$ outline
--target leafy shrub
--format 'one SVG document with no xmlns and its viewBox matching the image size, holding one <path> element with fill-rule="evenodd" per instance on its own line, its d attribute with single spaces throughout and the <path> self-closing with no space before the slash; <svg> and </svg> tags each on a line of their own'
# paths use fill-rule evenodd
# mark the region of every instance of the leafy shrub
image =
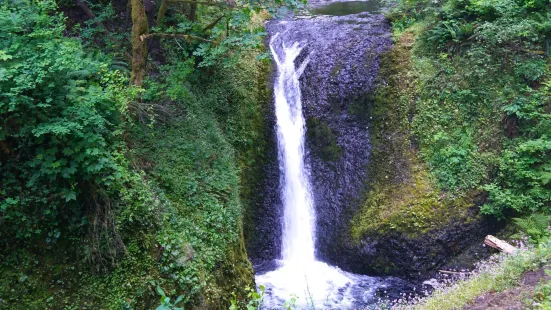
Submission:
<svg viewBox="0 0 551 310">
<path fill-rule="evenodd" d="M 539 80 L 545 75 L 546 71 L 546 63 L 544 59 L 537 58 L 531 60 L 522 62 L 517 65 L 514 70 L 516 75 L 524 81 L 528 83 L 534 82 Z"/>
<path fill-rule="evenodd" d="M 467 191 L 481 189 L 489 193 L 488 202 L 481 208 L 484 213 L 504 217 L 512 211 L 526 213 L 543 211 L 550 206 L 549 168 L 550 154 L 548 133 L 551 128 L 549 117 L 550 96 L 548 83 L 549 61 L 541 55 L 549 54 L 550 30 L 548 17 L 551 9 L 538 1 L 510 0 L 450 0 L 443 3 L 399 1 L 390 16 L 400 16 L 400 20 L 415 19 L 417 24 L 411 26 L 412 32 L 420 33 L 413 55 L 420 86 L 412 128 L 419 139 L 421 154 L 441 187 L 460 195 Z M 417 25 L 427 25 L 420 32 Z"/>
<path fill-rule="evenodd" d="M 483 187 L 489 192 L 491 202 L 483 206 L 482 211 L 489 214 L 501 215 L 505 209 L 511 208 L 519 212 L 535 212 L 541 210 L 551 199 L 551 190 L 547 187 L 551 180 L 550 163 L 551 140 L 538 139 L 520 143 L 514 150 L 506 150 L 500 161 L 500 166 L 499 179 L 502 183 L 492 183 Z"/>
<path fill-rule="evenodd" d="M 86 225 L 90 220 L 90 215 L 97 212 L 96 208 L 107 208 L 115 194 L 120 190 L 128 173 L 122 140 L 120 111 L 125 108 L 124 87 L 126 80 L 121 74 L 109 70 L 109 64 L 85 54 L 79 41 L 63 37 L 64 21 L 62 16 L 54 13 L 55 5 L 49 0 L 15 7 L 5 3 L 0 6 L 0 49 L 2 53 L 2 67 L 0 71 L 0 113 L 5 121 L 0 131 L 0 138 L 3 152 L 0 163 L 2 182 L 0 213 L 5 233 L 15 234 L 19 238 L 27 238 L 54 231 L 53 238 L 58 237 L 62 221 L 68 224 L 69 229 L 77 229 Z"/>
<path fill-rule="evenodd" d="M 454 191 L 471 189 L 476 187 L 485 177 L 486 172 L 483 164 L 471 139 L 468 134 L 462 133 L 454 135 L 448 135 L 443 132 L 438 132 L 433 136 L 432 145 L 436 150 L 428 159 L 433 168 L 433 172 L 445 188 Z"/>
<path fill-rule="evenodd" d="M 428 32 L 428 36 L 427 40 L 437 45 L 441 49 L 456 53 L 464 49 L 464 44 L 471 39 L 474 34 L 475 28 L 474 24 L 466 21 L 451 19 L 453 20 L 447 20 L 441 21 L 435 25 Z"/>
<path fill-rule="evenodd" d="M 481 208 L 483 212 L 500 216 L 508 209 L 513 209 L 519 212 L 535 212 L 546 211 L 547 207 L 551 201 L 551 190 L 549 186 L 551 179 L 551 141 L 548 135 L 551 125 L 546 106 L 550 103 L 550 98 L 546 95 L 549 85 L 541 88 L 542 92 L 537 92 L 525 97 L 521 97 L 503 108 L 510 115 L 514 115 L 518 120 L 523 136 L 514 139 L 500 157 L 497 175 L 493 182 L 484 186 L 489 194 L 490 201 Z"/>
</svg>

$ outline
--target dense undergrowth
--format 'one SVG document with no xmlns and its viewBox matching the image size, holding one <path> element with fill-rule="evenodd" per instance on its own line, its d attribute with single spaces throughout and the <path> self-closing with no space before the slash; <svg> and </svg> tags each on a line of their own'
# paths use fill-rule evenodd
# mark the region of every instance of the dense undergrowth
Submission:
<svg viewBox="0 0 551 310">
<path fill-rule="evenodd" d="M 0 308 L 19 309 L 148 309 L 158 306 L 160 297 L 167 308 L 178 305 L 207 309 L 244 306 L 254 293 L 245 289 L 253 285 L 252 268 L 247 260 L 242 233 L 243 210 L 258 172 L 254 167 L 265 148 L 263 114 L 269 101 L 266 93 L 267 63 L 257 60 L 263 35 L 260 10 L 265 3 L 195 7 L 188 3 L 158 8 L 158 15 L 150 20 L 151 39 L 130 36 L 129 24 L 139 18 L 125 2 L 88 1 L 93 14 L 84 18 L 72 1 L 12 1 L 0 3 L 0 264 Z M 524 228 L 540 246 L 498 264 L 516 268 L 482 271 L 478 277 L 456 285 L 449 293 L 442 291 L 422 305 L 441 305 L 451 299 L 456 306 L 482 292 L 510 285 L 519 273 L 548 255 L 548 236 L 533 234 L 533 227 L 549 222 L 551 192 L 550 81 L 551 8 L 548 0 L 405 0 L 394 2 L 389 14 L 397 44 L 382 64 L 382 75 L 393 77 L 374 94 L 374 170 L 369 173 L 381 182 L 367 193 L 364 206 L 354 221 L 352 235 L 358 239 L 369 230 L 396 230 L 414 236 L 446 225 L 450 218 L 467 218 L 475 196 L 485 197 L 481 212 L 501 219 L 525 215 Z M 131 45 L 151 48 L 140 64 L 150 77 L 133 86 L 130 63 L 137 57 Z M 314 123 L 313 139 L 332 139 L 321 125 Z M 327 149 L 323 155 L 330 159 L 339 155 L 339 149 Z M 547 289 L 543 285 L 537 298 L 545 301 Z M 391 99 L 392 105 L 379 110 Z"/>
<path fill-rule="evenodd" d="M 549 51 L 551 10 L 548 1 L 486 1 L 452 0 L 448 1 L 391 1 L 388 16 L 392 24 L 396 45 L 381 63 L 381 76 L 384 80 L 373 96 L 374 167 L 371 172 L 372 187 L 366 195 L 365 203 L 353 223 L 352 233 L 356 238 L 375 229 L 393 229 L 411 234 L 441 227 L 449 217 L 464 217 L 466 210 L 482 201 L 481 212 L 501 219 L 542 211 L 548 213 L 551 194 L 549 183 L 549 113 L 551 86 L 549 79 Z"/>
<path fill-rule="evenodd" d="M 180 306 L 208 309 L 228 308 L 233 293 L 239 303 L 248 298 L 246 288 L 253 286 L 252 268 L 247 258 L 242 233 L 243 211 L 249 185 L 246 174 L 262 154 L 268 68 L 266 61 L 259 60 L 262 16 L 251 9 L 232 22 L 212 24 L 213 7 L 196 9 L 193 23 L 177 6 L 167 10 L 165 28 L 176 23 L 232 41 L 212 46 L 171 37 L 154 42 L 147 69 L 150 74 L 142 86 L 129 85 L 130 73 L 127 59 L 129 44 L 120 3 L 89 2 L 96 19 L 82 19 L 73 3 L 46 1 L 13 1 L 0 4 L 0 112 L 2 119 L 0 137 L 0 309 L 149 309 L 158 307 L 160 298 L 165 307 Z"/>
<path fill-rule="evenodd" d="M 351 234 L 358 241 L 365 235 L 396 231 L 417 239 L 426 232 L 441 230 L 451 222 L 474 220 L 473 207 L 480 207 L 481 213 L 502 220 L 513 219 L 526 232 L 533 237 L 536 249 L 529 251 L 530 259 L 517 264 L 521 258 L 508 258 L 493 269 L 435 293 L 433 297 L 416 305 L 418 309 L 446 308 L 453 309 L 460 308 L 479 294 L 517 284 L 520 273 L 539 264 L 549 256 L 547 239 L 538 227 L 549 225 L 550 204 L 549 167 L 549 121 L 551 101 L 550 62 L 551 7 L 549 1 L 469 0 L 425 1 L 387 1 L 391 9 L 386 13 L 392 24 L 395 41 L 394 47 L 381 61 L 380 85 L 374 94 L 370 114 L 373 118 L 373 148 L 370 189 L 366 194 L 363 205 L 352 223 Z M 543 284 L 538 297 L 541 302 L 547 301 L 546 288 Z"/>
<path fill-rule="evenodd" d="M 512 212 L 523 213 L 545 210 L 549 207 L 549 156 L 548 146 L 550 89 L 549 74 L 550 7 L 547 1 L 454 1 L 441 2 L 409 1 L 399 2 L 390 15 L 397 38 L 408 28 L 416 30 L 416 44 L 412 53 L 413 66 L 418 77 L 418 92 L 415 114 L 411 123 L 412 131 L 418 140 L 420 153 L 441 188 L 451 197 L 459 197 L 470 190 L 485 190 L 489 195 L 487 202 L 482 208 L 483 213 L 504 217 Z"/>
</svg>

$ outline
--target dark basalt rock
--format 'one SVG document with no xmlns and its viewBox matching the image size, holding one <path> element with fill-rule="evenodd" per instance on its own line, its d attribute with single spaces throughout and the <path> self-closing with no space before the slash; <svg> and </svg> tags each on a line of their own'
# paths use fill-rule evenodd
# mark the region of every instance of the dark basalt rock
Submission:
<svg viewBox="0 0 551 310">
<path fill-rule="evenodd" d="M 290 44 L 294 42 L 306 42 L 306 46 L 295 62 L 300 65 L 309 56 L 309 62 L 301 78 L 303 112 L 307 122 L 306 145 L 306 163 L 309 169 L 315 208 L 317 213 L 316 232 L 316 258 L 351 272 L 372 275 L 395 275 L 411 278 L 422 278 L 477 241 L 466 236 L 483 236 L 494 227 L 476 214 L 477 207 L 472 209 L 474 221 L 452 221 L 447 226 L 417 237 L 391 231 L 376 233 L 364 237 L 359 244 L 350 240 L 350 221 L 360 206 L 362 197 L 368 186 L 368 170 L 371 151 L 370 136 L 369 95 L 376 87 L 380 57 L 392 48 L 390 26 L 382 15 L 366 13 L 345 16 L 313 16 L 268 22 L 267 29 L 271 38 L 279 33 L 277 40 Z M 279 258 L 281 247 L 281 223 L 282 209 L 279 194 L 280 177 L 277 162 L 277 152 L 274 148 L 270 155 L 274 160 L 266 168 L 266 183 L 256 199 L 254 222 L 256 226 L 246 236 L 249 255 L 258 270 L 267 270 L 274 264 L 269 261 Z M 271 137 L 276 138 L 272 131 Z"/>
<path fill-rule="evenodd" d="M 500 227 L 499 223 L 489 219 L 480 217 L 477 213 L 477 207 L 473 207 L 471 211 L 473 220 L 465 221 L 455 221 L 451 218 L 448 225 L 430 232 L 414 237 L 406 234 L 393 231 L 387 231 L 383 234 L 375 234 L 362 238 L 359 245 L 346 238 L 347 234 L 341 234 L 345 239 L 340 241 L 334 252 L 328 256 L 338 258 L 337 263 L 344 268 L 355 272 L 376 275 L 390 275 L 414 279 L 423 279 L 432 277 L 435 270 L 447 264 L 447 268 L 458 269 L 471 269 L 477 260 L 488 257 L 491 250 L 482 246 L 482 239 L 477 239 L 476 236 L 483 236 L 495 231 Z M 460 255 L 468 248 L 473 252 L 452 262 L 453 258 Z"/>
<path fill-rule="evenodd" d="M 301 63 L 307 57 L 311 58 L 301 79 L 302 86 L 303 110 L 307 123 L 307 156 L 306 160 L 311 172 L 311 182 L 317 216 L 316 234 L 317 240 L 317 257 L 323 260 L 333 261 L 329 255 L 333 252 L 339 231 L 347 224 L 350 217 L 344 214 L 363 191 L 370 151 L 368 120 L 357 112 L 359 107 L 367 105 L 363 101 L 373 89 L 378 72 L 378 57 L 391 47 L 390 27 L 382 15 L 363 13 L 339 17 L 314 17 L 288 21 L 273 22 L 267 26 L 271 35 L 279 34 L 288 45 L 294 42 L 306 42 L 307 46 L 297 61 Z"/>
<path fill-rule="evenodd" d="M 247 185 L 256 187 L 248 190 L 249 194 L 245 203 L 246 207 L 244 225 L 244 236 L 249 259 L 255 267 L 265 265 L 279 256 L 281 251 L 282 225 L 282 212 L 280 194 L 280 173 L 277 150 L 277 137 L 275 131 L 275 113 L 272 98 L 266 98 L 266 103 L 270 106 L 265 108 L 264 121 L 260 138 L 264 140 L 263 149 L 253 170 L 254 175 L 245 176 Z M 271 89 L 273 83 L 269 77 L 266 87 Z M 274 72 L 267 72 L 268 76 L 273 76 Z"/>
</svg>

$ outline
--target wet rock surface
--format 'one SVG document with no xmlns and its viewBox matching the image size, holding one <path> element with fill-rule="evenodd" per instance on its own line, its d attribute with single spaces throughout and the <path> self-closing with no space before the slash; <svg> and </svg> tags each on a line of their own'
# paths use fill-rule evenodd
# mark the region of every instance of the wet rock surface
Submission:
<svg viewBox="0 0 551 310">
<path fill-rule="evenodd" d="M 279 168 L 277 145 L 277 137 L 275 131 L 275 119 L 274 104 L 270 102 L 270 108 L 266 109 L 264 128 L 262 135 L 267 143 L 263 151 L 263 158 L 259 159 L 255 173 L 261 175 L 247 176 L 245 177 L 256 179 L 256 187 L 250 190 L 250 201 L 246 202 L 248 206 L 245 213 L 244 230 L 244 236 L 248 255 L 256 270 L 261 269 L 276 269 L 272 260 L 278 257 L 281 252 L 282 224 L 281 220 L 283 215 L 283 211 L 281 207 L 280 186 L 280 182 L 281 176 Z M 271 79 L 266 87 L 271 88 Z"/>
<path fill-rule="evenodd" d="M 335 252 L 330 254 L 331 258 L 337 259 L 340 266 L 358 273 L 377 275 L 390 275 L 413 279 L 426 279 L 436 275 L 436 269 L 466 269 L 470 270 L 479 259 L 487 258 L 490 253 L 489 249 L 482 246 L 483 239 L 476 239 L 476 236 L 483 236 L 497 230 L 497 223 L 484 219 L 476 218 L 476 206 L 472 210 L 474 220 L 468 222 L 462 221 L 451 221 L 446 227 L 432 231 L 422 235 L 413 237 L 406 234 L 390 231 L 383 234 L 375 234 L 363 237 L 359 245 L 346 238 L 347 234 L 341 234 L 345 237 L 340 243 Z M 468 249 L 468 253 L 463 252 Z"/>
<path fill-rule="evenodd" d="M 338 228 L 347 222 L 349 217 L 344 217 L 343 212 L 359 195 L 363 189 L 370 150 L 367 118 L 359 114 L 357 109 L 365 105 L 365 98 L 373 89 L 378 70 L 378 55 L 388 50 L 391 45 L 390 26 L 381 14 L 361 13 L 344 16 L 306 16 L 268 22 L 267 28 L 271 38 L 278 33 L 285 42 L 307 42 L 306 47 L 295 62 L 300 63 L 307 57 L 311 58 L 301 79 L 304 113 L 308 125 L 307 150 L 307 160 L 311 173 L 312 189 L 317 216 L 317 256 L 323 259 L 337 236 Z M 247 233 L 247 245 L 250 257 L 254 264 L 262 267 L 266 260 L 278 258 L 281 250 L 281 202 L 278 196 L 280 177 L 277 160 L 277 152 L 274 147 L 268 156 L 273 156 L 274 160 L 266 166 L 266 183 L 258 186 L 265 189 L 256 195 L 254 204 L 258 207 L 252 220 L 257 225 Z M 273 122 L 273 112 L 268 118 Z M 269 136 L 275 138 L 273 131 Z"/>
<path fill-rule="evenodd" d="M 316 234 L 317 257 L 323 260 L 334 261 L 329 255 L 334 250 L 339 231 L 347 224 L 350 218 L 345 212 L 351 208 L 363 190 L 370 153 L 369 124 L 368 119 L 360 113 L 368 94 L 373 90 L 378 71 L 378 57 L 391 47 L 390 27 L 382 15 L 366 13 L 343 16 L 322 16 L 301 18 L 296 20 L 274 21 L 268 25 L 268 31 L 272 36 L 278 33 L 287 42 L 306 42 L 307 46 L 298 62 L 308 56 L 310 60 L 301 79 L 304 113 L 307 123 L 307 162 L 310 167 L 312 190 L 317 217 Z"/>
<path fill-rule="evenodd" d="M 359 244 L 350 240 L 350 221 L 361 204 L 361 200 L 368 187 L 368 168 L 370 161 L 371 147 L 370 138 L 369 95 L 376 87 L 380 57 L 392 47 L 390 26 L 383 16 L 377 13 L 364 12 L 342 16 L 303 16 L 271 21 L 266 25 L 270 38 L 278 35 L 281 42 L 306 42 L 306 46 L 296 61 L 297 67 L 309 56 L 309 62 L 300 80 L 302 93 L 303 111 L 307 124 L 306 143 L 306 163 L 309 167 L 313 198 L 317 216 L 316 225 L 316 258 L 351 272 L 372 275 L 395 275 L 408 278 L 427 278 L 431 276 L 430 272 L 446 263 L 449 259 L 477 241 L 467 236 L 481 236 L 496 229 L 493 224 L 475 215 L 477 209 L 473 207 L 473 220 L 452 222 L 444 228 L 413 238 L 405 234 L 388 231 L 363 237 Z M 279 195 L 280 175 L 275 147 L 270 154 L 274 159 L 266 168 L 266 183 L 262 185 L 255 204 L 255 227 L 248 232 L 247 245 L 249 254 L 257 273 L 275 269 L 278 265 L 273 261 L 281 256 L 281 202 Z M 326 2 L 318 1 L 311 5 L 320 6 Z M 274 115 L 267 115 L 273 122 Z"/>
</svg>

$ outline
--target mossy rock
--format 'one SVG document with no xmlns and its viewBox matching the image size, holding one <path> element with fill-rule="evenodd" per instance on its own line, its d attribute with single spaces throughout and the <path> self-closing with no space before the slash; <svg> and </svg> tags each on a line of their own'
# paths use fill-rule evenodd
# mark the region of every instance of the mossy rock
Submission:
<svg viewBox="0 0 551 310">
<path fill-rule="evenodd" d="M 306 121 L 306 125 L 307 129 L 306 138 L 312 145 L 312 150 L 323 160 L 327 162 L 330 161 L 337 161 L 340 157 L 343 150 L 337 143 L 335 135 L 329 127 L 327 123 L 315 117 L 309 117 Z"/>
<path fill-rule="evenodd" d="M 409 181 L 398 184 L 380 182 L 373 184 L 372 188 L 366 195 L 366 199 L 358 214 L 352 221 L 351 232 L 353 239 L 359 242 L 362 236 L 376 233 L 383 234 L 389 230 L 407 234 L 412 239 L 427 233 L 432 230 L 437 230 L 445 226 L 451 219 L 466 220 L 470 217 L 468 210 L 474 206 L 472 196 L 476 196 L 474 191 L 470 196 L 458 199 L 450 197 L 439 191 L 426 168 L 423 164 L 418 163 L 411 166 L 409 172 Z"/>
<path fill-rule="evenodd" d="M 383 275 L 393 275 L 409 277 L 422 277 L 477 241 L 493 227 L 477 210 L 484 197 L 477 191 L 451 194 L 440 189 L 430 170 L 420 157 L 410 122 L 415 113 L 417 90 L 415 71 L 411 64 L 411 51 L 415 39 L 412 33 L 405 32 L 389 52 L 381 57 L 378 86 L 363 106 L 362 102 L 349 108 L 356 114 L 365 113 L 370 122 L 370 133 L 372 148 L 365 191 L 349 224 L 341 233 L 339 243 L 332 252 L 331 262 L 353 272 Z"/>
</svg>

